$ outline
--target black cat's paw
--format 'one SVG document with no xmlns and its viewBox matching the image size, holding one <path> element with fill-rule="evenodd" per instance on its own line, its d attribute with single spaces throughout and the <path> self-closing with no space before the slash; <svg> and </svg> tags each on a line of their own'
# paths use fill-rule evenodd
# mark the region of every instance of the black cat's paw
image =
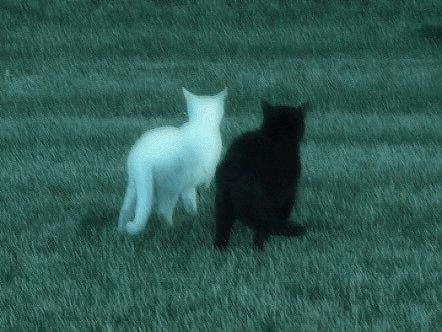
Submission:
<svg viewBox="0 0 442 332">
<path fill-rule="evenodd" d="M 227 247 L 227 241 L 220 240 L 216 240 L 214 244 L 215 249 L 217 249 L 221 251 L 225 251 Z"/>
<path fill-rule="evenodd" d="M 254 248 L 259 251 L 263 251 L 264 249 L 264 242 L 256 242 L 255 240 L 254 244 Z"/>
<path fill-rule="evenodd" d="M 265 241 L 269 238 L 270 234 L 266 232 L 260 231 L 255 231 L 254 239 L 253 240 L 254 246 L 257 250 L 261 251 L 264 250 L 264 245 Z"/>
</svg>

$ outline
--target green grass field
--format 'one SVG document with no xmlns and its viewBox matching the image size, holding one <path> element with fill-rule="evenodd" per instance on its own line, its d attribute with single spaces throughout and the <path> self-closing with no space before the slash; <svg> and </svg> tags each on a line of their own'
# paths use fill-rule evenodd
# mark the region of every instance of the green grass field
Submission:
<svg viewBox="0 0 442 332">
<path fill-rule="evenodd" d="M 227 0 L 2 0 L 0 10 L 0 331 L 440 331 L 442 324 L 442 6 L 438 0 L 360 0 L 305 0 L 301 1 Z M 145 130 L 166 124 L 179 125 L 187 120 L 181 85 L 198 94 L 213 94 L 228 86 L 229 92 L 222 132 L 226 148 L 237 135 L 261 124 L 260 100 L 293 105 L 310 99 L 315 109 L 308 114 L 306 136 L 302 146 L 303 171 L 293 220 L 311 227 L 307 235 L 299 239 L 272 237 L 262 253 L 252 249 L 252 231 L 237 223 L 226 253 L 214 250 L 214 186 L 199 189 L 199 215 L 186 214 L 180 202 L 175 212 L 173 228 L 153 214 L 144 233 L 133 238 L 116 232 L 117 220 L 126 185 L 125 162 L 130 147 Z"/>
</svg>

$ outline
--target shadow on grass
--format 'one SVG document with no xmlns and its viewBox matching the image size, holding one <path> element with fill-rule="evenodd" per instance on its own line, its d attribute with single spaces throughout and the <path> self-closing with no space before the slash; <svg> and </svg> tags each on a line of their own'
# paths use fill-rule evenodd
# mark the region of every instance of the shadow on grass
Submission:
<svg viewBox="0 0 442 332">
<path fill-rule="evenodd" d="M 421 37 L 438 45 L 442 44 L 442 25 L 424 25 L 422 28 L 418 29 L 418 32 Z"/>
<path fill-rule="evenodd" d="M 134 235 L 123 234 L 118 231 L 117 230 L 119 211 L 118 209 L 104 205 L 98 206 L 94 206 L 90 205 L 82 215 L 76 228 L 77 236 L 93 245 L 98 244 L 103 233 L 109 231 L 107 230 L 115 231 L 116 237 L 120 243 L 132 243 L 136 252 L 144 250 L 152 241 L 152 239 L 157 238 L 157 233 L 160 233 L 164 235 L 165 229 L 159 226 L 159 222 L 156 217 L 152 218 L 154 220 L 149 220 L 146 230 L 142 231 L 140 234 Z"/>
<path fill-rule="evenodd" d="M 103 232 L 104 229 L 110 227 L 116 227 L 118 215 L 118 210 L 114 209 L 108 209 L 93 207 L 89 207 L 86 212 L 82 216 L 78 225 L 77 230 L 77 234 L 81 237 L 88 241 L 93 243 L 97 242 L 99 237 L 98 235 Z"/>
<path fill-rule="evenodd" d="M 23 276 L 23 269 L 22 264 L 16 253 L 16 249 L 7 245 L 5 245 L 0 252 L 0 284 L 5 286 L 11 284 L 15 278 Z"/>
</svg>

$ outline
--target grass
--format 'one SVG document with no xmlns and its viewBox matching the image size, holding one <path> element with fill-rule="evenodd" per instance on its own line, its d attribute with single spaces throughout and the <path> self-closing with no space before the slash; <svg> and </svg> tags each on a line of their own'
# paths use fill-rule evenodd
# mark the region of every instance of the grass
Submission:
<svg viewBox="0 0 442 332">
<path fill-rule="evenodd" d="M 0 151 L 2 158 L 0 165 L 0 331 L 148 331 L 438 331 L 442 325 L 442 275 L 440 271 L 442 250 L 441 113 L 441 11 L 436 1 L 319 1 L 217 1 L 65 0 L 61 1 L 5 0 L 0 5 Z M 123 236 L 116 231 L 117 219 L 126 184 L 124 166 L 129 148 L 144 130 L 167 124 L 179 125 L 186 120 L 181 85 L 197 93 L 214 93 L 228 85 L 229 95 L 222 130 L 225 147 L 242 132 L 260 125 L 259 99 L 265 98 L 275 103 L 294 104 L 311 99 L 315 109 L 308 115 L 305 141 L 302 146 L 303 172 L 293 218 L 311 227 L 306 238 L 297 239 L 271 237 L 263 253 L 252 250 L 251 230 L 237 224 L 226 254 L 213 250 L 214 230 L 213 209 L 214 187 L 199 189 L 199 214 L 194 217 L 184 212 L 181 202 L 176 209 L 173 229 L 154 214 L 145 232 L 137 237 Z"/>
</svg>

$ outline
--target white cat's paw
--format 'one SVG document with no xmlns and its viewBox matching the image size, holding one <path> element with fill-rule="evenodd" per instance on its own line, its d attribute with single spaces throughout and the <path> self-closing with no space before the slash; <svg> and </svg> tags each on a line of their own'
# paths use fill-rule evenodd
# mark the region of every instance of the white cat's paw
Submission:
<svg viewBox="0 0 442 332">
<path fill-rule="evenodd" d="M 191 213 L 196 214 L 197 212 L 197 205 L 196 188 L 193 188 L 183 193 L 182 196 L 183 204 L 184 202 L 184 207 L 188 213 Z"/>
<path fill-rule="evenodd" d="M 139 233 L 143 230 L 144 227 L 139 227 L 141 226 L 133 222 L 128 222 L 126 225 L 126 230 L 129 235 L 135 235 Z"/>
<path fill-rule="evenodd" d="M 197 204 L 196 200 L 194 201 L 184 201 L 184 207 L 187 212 L 190 213 L 196 214 L 197 212 Z"/>
<path fill-rule="evenodd" d="M 165 216 L 165 218 L 169 226 L 173 226 L 173 222 L 172 215 L 168 215 L 170 216 Z"/>
</svg>

